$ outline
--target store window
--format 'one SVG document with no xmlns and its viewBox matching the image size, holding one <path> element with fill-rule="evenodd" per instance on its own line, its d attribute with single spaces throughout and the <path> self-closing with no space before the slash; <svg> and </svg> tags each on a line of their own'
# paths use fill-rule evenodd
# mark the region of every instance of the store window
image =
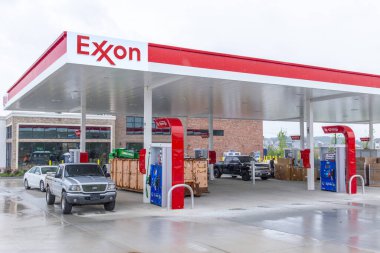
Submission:
<svg viewBox="0 0 380 253">
<path fill-rule="evenodd" d="M 45 132 L 44 137 L 46 139 L 56 139 L 57 137 L 57 128 L 53 127 L 48 127 L 50 128 L 45 128 Z"/>
<path fill-rule="evenodd" d="M 188 129 L 187 131 L 187 135 L 190 136 L 201 136 L 208 133 L 208 130 L 204 129 Z M 213 135 L 216 136 L 224 136 L 224 130 L 213 130 Z"/>
<path fill-rule="evenodd" d="M 12 144 L 10 143 L 6 143 L 6 168 L 9 169 L 11 168 L 12 152 Z"/>
<path fill-rule="evenodd" d="M 86 149 L 89 155 L 89 162 L 92 162 L 97 163 L 99 159 L 99 163 L 102 164 L 108 163 L 108 156 L 110 152 L 110 143 L 86 143 Z"/>
<path fill-rule="evenodd" d="M 22 139 L 32 139 L 33 137 L 33 128 L 28 126 L 20 126 L 19 129 L 19 138 Z"/>
<path fill-rule="evenodd" d="M 79 126 L 70 126 L 66 127 L 62 126 L 40 126 L 20 125 L 19 130 L 19 138 L 22 139 L 79 139 L 76 133 L 80 128 Z M 86 134 L 86 138 L 91 139 L 111 139 L 111 131 L 110 127 L 87 127 Z"/>
<path fill-rule="evenodd" d="M 34 127 L 33 130 L 33 139 L 43 139 L 44 137 L 44 131 L 45 129 L 41 127 Z"/>
<path fill-rule="evenodd" d="M 6 129 L 6 137 L 7 139 L 11 139 L 12 137 L 12 126 L 8 126 Z"/>
<path fill-rule="evenodd" d="M 79 142 L 38 142 L 40 143 L 32 142 L 19 142 L 19 155 L 18 159 L 20 168 L 25 167 L 29 167 L 33 165 L 48 165 L 50 160 L 54 164 L 58 164 L 62 162 L 63 158 L 63 154 L 69 152 L 70 149 L 79 149 Z M 96 143 L 86 143 L 86 150 L 89 154 L 90 162 L 98 162 L 98 160 L 103 164 L 108 162 L 108 155 L 110 151 L 110 142 L 98 142 Z M 11 147 L 8 142 L 7 147 L 7 160 L 8 158 L 8 151 L 11 155 Z"/>
<path fill-rule="evenodd" d="M 143 135 L 143 117 L 130 116 L 126 116 L 126 131 L 127 135 Z M 152 134 L 155 135 L 170 135 L 171 133 L 170 129 L 160 129 L 159 130 L 153 120 L 152 125 Z M 208 129 L 188 129 L 187 131 L 187 135 L 190 136 L 201 136 L 208 133 Z M 214 136 L 224 136 L 224 130 L 213 130 Z"/>
<path fill-rule="evenodd" d="M 126 149 L 131 150 L 135 150 L 133 151 L 139 152 L 142 148 L 143 150 L 143 143 L 138 142 L 134 143 L 130 142 L 132 143 L 127 143 L 126 145 Z"/>
<path fill-rule="evenodd" d="M 57 127 L 57 138 L 60 139 L 67 139 L 68 137 L 67 138 L 68 134 L 68 129 L 66 128 L 61 127 Z"/>
<path fill-rule="evenodd" d="M 143 117 L 129 116 L 127 116 L 126 119 L 126 131 L 127 135 L 143 135 L 144 124 L 143 121 Z M 158 129 L 153 120 L 152 124 L 152 134 L 155 135 L 170 135 L 170 129 Z M 155 118 L 152 119 L 154 120 Z"/>
</svg>

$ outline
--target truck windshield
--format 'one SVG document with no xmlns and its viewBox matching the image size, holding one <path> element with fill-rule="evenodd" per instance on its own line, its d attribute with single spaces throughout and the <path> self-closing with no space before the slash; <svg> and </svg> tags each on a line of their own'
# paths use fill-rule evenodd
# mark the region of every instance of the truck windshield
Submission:
<svg viewBox="0 0 380 253">
<path fill-rule="evenodd" d="M 239 157 L 238 157 L 241 163 L 246 163 L 251 162 L 252 158 L 251 160 L 251 157 L 247 156 L 241 156 Z"/>
<path fill-rule="evenodd" d="M 99 166 L 94 164 L 76 164 L 74 165 L 66 165 L 65 177 L 69 177 L 86 176 L 104 176 L 103 172 Z"/>
<path fill-rule="evenodd" d="M 57 172 L 58 168 L 59 167 L 41 167 L 41 170 L 42 174 L 47 174 L 47 172 Z"/>
</svg>

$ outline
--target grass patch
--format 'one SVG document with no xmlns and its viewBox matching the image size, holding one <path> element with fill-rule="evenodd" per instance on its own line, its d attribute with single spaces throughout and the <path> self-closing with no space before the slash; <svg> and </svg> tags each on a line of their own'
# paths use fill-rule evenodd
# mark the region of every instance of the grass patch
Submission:
<svg viewBox="0 0 380 253">
<path fill-rule="evenodd" d="M 18 170 L 14 171 L 8 170 L 2 173 L 0 173 L 0 177 L 19 177 L 24 175 L 26 171 L 27 170 Z"/>
</svg>

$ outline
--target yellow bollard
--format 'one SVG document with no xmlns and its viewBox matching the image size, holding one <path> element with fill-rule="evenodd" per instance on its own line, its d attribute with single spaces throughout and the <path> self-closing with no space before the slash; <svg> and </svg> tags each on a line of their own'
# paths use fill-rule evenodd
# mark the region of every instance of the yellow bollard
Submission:
<svg viewBox="0 0 380 253">
<path fill-rule="evenodd" d="M 52 165 L 52 161 L 50 159 L 49 161 L 49 166 L 51 166 Z"/>
<path fill-rule="evenodd" d="M 64 162 L 64 160 L 61 160 L 62 165 Z"/>
<path fill-rule="evenodd" d="M 97 159 L 97 164 L 100 165 L 100 159 Z"/>
</svg>

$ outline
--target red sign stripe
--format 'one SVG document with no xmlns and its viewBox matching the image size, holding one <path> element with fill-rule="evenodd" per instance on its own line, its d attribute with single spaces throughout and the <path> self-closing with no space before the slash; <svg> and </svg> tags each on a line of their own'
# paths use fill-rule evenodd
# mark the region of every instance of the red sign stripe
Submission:
<svg viewBox="0 0 380 253">
<path fill-rule="evenodd" d="M 380 76 L 376 75 L 318 67 L 291 63 L 254 58 L 218 53 L 189 49 L 148 43 L 148 61 L 151 62 L 201 68 L 262 75 L 280 77 L 308 80 L 342 84 L 355 85 L 369 87 L 380 88 Z"/>
</svg>

